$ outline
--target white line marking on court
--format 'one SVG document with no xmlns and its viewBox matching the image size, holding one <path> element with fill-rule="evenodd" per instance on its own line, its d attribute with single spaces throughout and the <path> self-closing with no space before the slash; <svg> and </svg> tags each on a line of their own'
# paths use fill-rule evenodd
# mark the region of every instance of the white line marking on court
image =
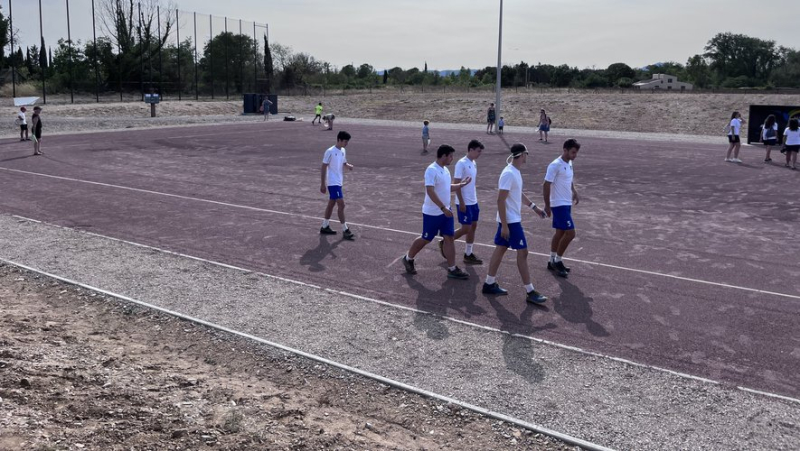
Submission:
<svg viewBox="0 0 800 451">
<path fill-rule="evenodd" d="M 10 168 L 0 167 L 0 170 L 17 173 L 106 187 L 167 197 L 200 202 L 247 210 L 320 221 L 323 219 L 315 216 L 280 211 L 200 198 L 143 189 L 60 176 L 39 173 Z M 625 267 L 616 265 L 571 258 L 565 260 L 614 269 L 667 278 L 689 282 L 762 294 L 783 297 L 800 300 L 800 295 L 795 295 L 758 289 L 730 284 L 661 273 L 653 271 Z M 348 223 L 361 227 L 409 235 L 418 236 L 420 233 L 352 222 Z M 490 248 L 494 248 L 493 244 L 475 243 L 475 245 Z M 533 255 L 549 257 L 549 254 L 528 251 Z"/>
<path fill-rule="evenodd" d="M 452 398 L 354 367 L 277 343 L 249 334 L 194 317 L 160 307 L 119 294 L 49 273 L 12 261 L 0 258 L 2 262 L 61 281 L 65 283 L 97 292 L 165 314 L 218 330 L 275 348 L 386 384 L 402 390 L 418 394 L 425 397 L 439 400 L 451 404 L 455 404 L 489 417 L 511 423 L 527 429 L 553 437 L 570 444 L 593 451 L 613 451 L 612 449 L 590 442 L 532 423 Z"/>
<path fill-rule="evenodd" d="M 405 255 L 401 255 L 401 256 L 392 261 L 389 265 L 386 266 L 386 268 L 389 268 L 395 266 L 400 260 L 404 258 Z"/>
<path fill-rule="evenodd" d="M 586 355 L 607 359 L 625 364 L 670 374 L 684 378 L 721 386 L 721 382 L 706 378 L 651 365 L 645 364 L 584 349 L 522 334 L 513 333 L 492 327 L 482 325 L 463 320 L 389 302 L 356 294 L 324 287 L 301 281 L 252 270 L 225 263 L 194 256 L 100 234 L 49 223 L 17 215 L 10 216 L 36 223 L 84 234 L 187 259 L 249 274 L 256 274 L 264 277 L 355 299 L 413 313 L 425 314 L 474 328 L 528 340 L 542 344 L 548 345 Z M 800 399 L 738 386 L 736 388 L 740 390 L 793 402 L 800 404 Z M 27 267 L 17 263 L 0 258 L 0 261 L 6 261 L 17 266 Z"/>
</svg>

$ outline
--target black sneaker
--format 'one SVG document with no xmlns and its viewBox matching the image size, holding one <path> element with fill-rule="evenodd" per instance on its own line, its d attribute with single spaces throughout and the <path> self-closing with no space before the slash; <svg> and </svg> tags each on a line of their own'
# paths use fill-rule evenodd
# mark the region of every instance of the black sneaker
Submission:
<svg viewBox="0 0 800 451">
<path fill-rule="evenodd" d="M 480 265 L 484 262 L 473 254 L 469 254 L 469 255 L 465 254 L 463 258 L 464 264 L 469 264 Z"/>
<path fill-rule="evenodd" d="M 526 302 L 537 304 L 540 304 L 545 302 L 548 298 L 537 291 L 535 290 L 534 290 L 526 294 Z"/>
<path fill-rule="evenodd" d="M 337 233 L 333 230 L 332 230 L 330 226 L 325 226 L 327 227 L 321 227 L 320 232 L 320 234 L 328 235 L 332 235 Z"/>
<path fill-rule="evenodd" d="M 446 259 L 446 258 L 443 247 L 444 243 L 444 239 L 442 239 L 438 241 L 438 246 L 442 257 Z"/>
<path fill-rule="evenodd" d="M 352 233 L 350 229 L 345 229 L 347 230 L 343 231 L 343 238 L 347 240 L 351 240 L 351 241 L 355 239 L 355 235 Z"/>
<path fill-rule="evenodd" d="M 547 269 L 551 271 L 559 271 L 559 270 L 555 263 L 548 261 L 547 265 Z M 563 262 L 560 262 L 561 265 L 566 273 L 569 273 L 572 269 L 563 265 Z M 567 276 L 563 276 L 561 277 L 565 277 Z"/>
<path fill-rule="evenodd" d="M 404 257 L 403 255 L 402 261 L 406 271 L 409 274 L 417 274 L 417 272 L 414 265 L 414 260 L 408 260 L 405 255 Z"/>
<path fill-rule="evenodd" d="M 466 272 L 462 271 L 459 267 L 455 267 L 452 271 L 448 269 L 447 276 L 449 278 L 463 280 L 465 280 L 469 278 L 469 276 Z"/>
<path fill-rule="evenodd" d="M 483 283 L 482 294 L 501 295 L 507 295 L 508 291 L 500 287 L 498 283 L 496 282 L 492 284 Z"/>
</svg>

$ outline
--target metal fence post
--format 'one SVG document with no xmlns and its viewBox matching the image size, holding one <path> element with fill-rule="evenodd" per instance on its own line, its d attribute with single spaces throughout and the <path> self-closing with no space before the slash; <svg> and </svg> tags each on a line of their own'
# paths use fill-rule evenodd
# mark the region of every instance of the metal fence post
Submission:
<svg viewBox="0 0 800 451">
<path fill-rule="evenodd" d="M 96 92 L 96 102 L 100 103 L 99 102 L 99 68 L 97 58 L 99 52 L 97 46 L 96 34 L 96 30 L 95 7 L 94 0 L 92 0 L 92 19 L 93 31 L 94 53 L 94 62 L 96 78 L 95 90 Z"/>
<path fill-rule="evenodd" d="M 227 17 L 224 18 L 225 24 L 224 30 L 225 48 L 225 88 L 226 100 L 229 100 L 229 55 L 228 51 L 229 45 L 229 41 L 230 37 L 228 36 Z"/>
<path fill-rule="evenodd" d="M 9 0 L 9 8 L 10 38 L 11 47 L 12 67 L 12 97 L 16 97 L 16 78 L 15 74 L 16 70 L 16 66 L 15 62 L 16 58 L 14 54 L 13 24 L 12 0 Z"/>
<path fill-rule="evenodd" d="M 208 49 L 209 47 L 209 59 L 210 57 L 209 69 L 211 72 L 211 96 L 212 100 L 214 99 L 215 75 L 214 70 L 213 47 L 213 16 L 209 14 L 209 35 L 210 39 Z"/>
<path fill-rule="evenodd" d="M 180 52 L 181 48 L 180 35 L 179 15 L 179 11 L 180 10 L 176 9 L 176 28 L 177 50 L 177 58 L 178 90 L 178 97 L 179 101 L 182 100 L 182 88 L 181 65 L 181 56 Z"/>
<path fill-rule="evenodd" d="M 73 53 L 71 36 L 70 17 L 69 0 L 66 0 L 66 9 L 67 29 L 68 33 L 69 53 L 69 81 L 70 87 L 71 103 L 75 104 L 74 103 L 74 88 L 73 57 Z"/>
<path fill-rule="evenodd" d="M 197 47 L 197 31 L 196 12 L 194 12 L 194 54 L 195 76 L 195 95 L 197 101 L 199 98 L 198 71 Z"/>
<path fill-rule="evenodd" d="M 42 85 L 43 99 L 43 103 L 46 104 L 46 68 L 40 65 L 40 69 L 42 73 Z M 40 40 L 41 44 L 44 44 L 43 32 L 42 15 L 42 11 L 41 0 L 39 0 L 39 11 L 40 33 Z M 40 54 L 36 56 L 39 58 L 43 49 L 43 45 L 40 51 Z M 41 57 L 40 60 L 41 63 Z"/>
</svg>

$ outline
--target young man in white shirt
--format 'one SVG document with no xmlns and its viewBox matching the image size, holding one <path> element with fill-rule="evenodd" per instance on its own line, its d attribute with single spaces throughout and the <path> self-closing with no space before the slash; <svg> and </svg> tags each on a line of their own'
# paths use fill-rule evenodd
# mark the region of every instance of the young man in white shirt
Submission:
<svg viewBox="0 0 800 451">
<path fill-rule="evenodd" d="M 320 230 L 320 234 L 332 235 L 337 233 L 331 229 L 329 223 L 333 210 L 334 205 L 338 206 L 337 211 L 338 217 L 342 225 L 343 233 L 343 238 L 349 240 L 354 240 L 355 236 L 349 229 L 345 219 L 344 209 L 345 207 L 342 188 L 343 184 L 343 169 L 352 170 L 354 166 L 348 163 L 346 157 L 346 147 L 352 136 L 345 131 L 340 131 L 337 136 L 337 144 L 327 149 L 323 157 L 321 172 L 321 178 L 320 193 L 329 193 L 329 200 L 326 206 L 324 220 Z"/>
<path fill-rule="evenodd" d="M 20 141 L 30 141 L 26 116 L 26 107 L 22 106 L 17 114 L 20 128 Z"/>
<path fill-rule="evenodd" d="M 544 217 L 544 212 L 535 205 L 522 191 L 523 182 L 520 170 L 527 160 L 528 151 L 522 143 L 512 145 L 511 150 L 510 162 L 501 173 L 498 184 L 497 215 L 498 228 L 494 240 L 496 246 L 491 258 L 487 277 L 482 289 L 483 294 L 498 295 L 507 295 L 507 290 L 501 288 L 496 280 L 496 276 L 503 257 L 509 247 L 517 251 L 517 266 L 524 286 L 526 290 L 526 301 L 537 304 L 544 303 L 547 297 L 536 291 L 531 281 L 530 273 L 527 262 L 528 251 L 526 238 L 521 223 L 521 210 L 523 205 L 534 210 L 539 217 Z"/>
<path fill-rule="evenodd" d="M 579 198 L 573 182 L 573 163 L 581 146 L 575 139 L 569 139 L 564 142 L 562 155 L 549 164 L 547 170 L 543 187 L 543 195 L 546 215 L 553 218 L 553 226 L 556 230 L 551 242 L 551 255 L 547 265 L 547 269 L 555 272 L 561 277 L 567 278 L 570 269 L 563 264 L 562 258 L 569 244 L 576 236 L 574 223 L 571 216 L 571 206 L 579 204 Z"/>
<path fill-rule="evenodd" d="M 452 192 L 460 190 L 472 181 L 469 177 L 463 178 L 459 184 L 453 184 L 448 167 L 452 162 L 454 157 L 455 149 L 445 143 L 438 148 L 436 161 L 428 166 L 425 172 L 425 180 L 426 194 L 422 209 L 423 217 L 423 234 L 413 242 L 407 254 L 401 258 L 407 274 L 416 274 L 414 257 L 439 234 L 444 238 L 443 251 L 448 264 L 447 277 L 461 280 L 468 279 L 469 275 L 455 265 L 455 251 L 453 239 L 454 231 L 453 213 L 450 209 Z"/>
<path fill-rule="evenodd" d="M 485 147 L 479 140 L 471 140 L 468 144 L 467 155 L 459 160 L 456 164 L 453 183 L 458 185 L 463 179 L 470 178 L 472 182 L 460 190 L 456 191 L 456 205 L 458 221 L 461 226 L 454 234 L 454 241 L 465 235 L 466 247 L 463 259 L 465 264 L 474 264 L 479 265 L 483 263 L 473 252 L 475 233 L 478 223 L 480 211 L 477 198 L 476 188 L 477 167 L 476 162 Z M 444 240 L 439 240 L 440 252 L 444 258 Z"/>
</svg>

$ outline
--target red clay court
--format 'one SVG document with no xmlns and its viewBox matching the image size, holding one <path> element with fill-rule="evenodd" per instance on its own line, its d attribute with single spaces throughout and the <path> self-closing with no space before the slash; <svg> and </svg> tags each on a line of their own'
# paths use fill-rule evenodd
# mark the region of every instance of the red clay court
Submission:
<svg viewBox="0 0 800 451">
<path fill-rule="evenodd" d="M 418 128 L 335 124 L 353 135 L 347 150 L 355 171 L 347 173 L 344 187 L 348 221 L 358 238 L 343 242 L 335 211 L 332 221 L 336 236 L 318 235 L 326 197 L 318 191 L 322 152 L 335 143 L 336 131 L 328 132 L 304 122 L 269 122 L 44 137 L 42 157 L 31 157 L 32 145 L 11 138 L 0 144 L 0 211 L 174 251 L 360 295 L 632 361 L 790 397 L 800 397 L 800 340 L 797 327 L 800 310 L 800 257 L 796 236 L 800 221 L 799 172 L 784 169 L 780 153 L 772 164 L 763 164 L 761 148 L 742 148 L 743 165 L 722 162 L 727 144 L 722 136 L 719 145 L 585 138 L 574 168 L 581 203 L 572 210 L 578 233 L 566 256 L 573 271 L 568 280 L 557 278 L 545 269 L 552 228 L 530 212 L 523 222 L 529 239 L 531 273 L 537 289 L 551 298 L 542 306 L 527 305 L 511 251 L 497 276 L 511 295 L 492 299 L 480 293 L 493 245 L 497 178 L 509 153 L 499 137 L 486 135 L 478 124 L 473 132 L 437 129 L 432 148 L 444 142 L 454 145 L 460 159 L 470 138 L 481 139 L 487 147 L 478 161 L 477 189 L 482 212 L 474 252 L 485 261 L 483 266 L 464 267 L 460 260 L 464 242 L 457 243 L 458 264 L 472 276 L 468 281 L 448 280 L 436 245 L 430 245 L 417 256 L 417 276 L 407 276 L 398 260 L 421 230 L 424 168 L 435 158 L 435 152 L 422 156 Z M 538 135 L 506 133 L 507 142 L 525 142 L 531 153 L 523 173 L 528 195 L 540 204 L 542 181 L 547 164 L 559 155 L 563 136 L 552 136 L 550 144 L 538 143 Z"/>
</svg>

